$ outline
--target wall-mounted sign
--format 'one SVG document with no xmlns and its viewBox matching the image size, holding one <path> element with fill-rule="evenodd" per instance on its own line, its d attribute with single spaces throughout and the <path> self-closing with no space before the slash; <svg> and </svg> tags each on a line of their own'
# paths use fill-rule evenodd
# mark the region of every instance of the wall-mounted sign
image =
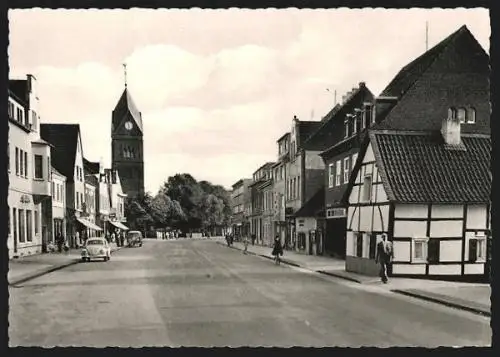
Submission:
<svg viewBox="0 0 500 357">
<path fill-rule="evenodd" d="M 29 204 L 31 201 L 30 196 L 25 194 L 23 194 L 20 199 L 20 202 L 24 204 Z"/>
<path fill-rule="evenodd" d="M 337 218 L 346 217 L 346 209 L 344 208 L 330 208 L 332 209 L 327 209 L 327 218 Z"/>
</svg>

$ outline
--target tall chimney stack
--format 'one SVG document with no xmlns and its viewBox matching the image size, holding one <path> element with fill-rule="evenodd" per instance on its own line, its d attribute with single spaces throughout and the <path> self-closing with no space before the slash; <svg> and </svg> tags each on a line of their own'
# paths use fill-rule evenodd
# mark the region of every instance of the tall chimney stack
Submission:
<svg viewBox="0 0 500 357">
<path fill-rule="evenodd" d="M 441 129 L 441 133 L 446 144 L 452 146 L 459 146 L 461 143 L 461 125 L 458 118 L 449 113 L 447 118 L 443 120 Z"/>
</svg>

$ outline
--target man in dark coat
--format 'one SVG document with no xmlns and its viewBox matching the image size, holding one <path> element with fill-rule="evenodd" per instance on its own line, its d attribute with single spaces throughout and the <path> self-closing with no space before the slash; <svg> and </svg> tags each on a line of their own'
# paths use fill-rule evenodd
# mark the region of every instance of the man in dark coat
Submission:
<svg viewBox="0 0 500 357">
<path fill-rule="evenodd" d="M 393 250 L 392 243 L 387 240 L 387 235 L 383 233 L 381 241 L 377 245 L 375 261 L 376 263 L 380 263 L 380 276 L 383 283 L 387 283 L 388 279 L 387 272 L 388 266 L 391 262 L 393 257 Z"/>
</svg>

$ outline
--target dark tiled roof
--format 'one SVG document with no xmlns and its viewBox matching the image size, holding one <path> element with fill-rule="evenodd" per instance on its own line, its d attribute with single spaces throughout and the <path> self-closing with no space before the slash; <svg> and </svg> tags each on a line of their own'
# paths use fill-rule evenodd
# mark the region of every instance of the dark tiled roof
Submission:
<svg viewBox="0 0 500 357">
<path fill-rule="evenodd" d="M 100 169 L 100 163 L 98 162 L 92 162 L 84 158 L 83 157 L 84 171 L 85 171 L 90 174 L 98 174 Z"/>
<path fill-rule="evenodd" d="M 113 112 L 118 113 L 113 118 L 113 126 L 116 128 L 126 112 L 129 111 L 142 133 L 143 129 L 142 118 L 140 112 L 137 108 L 128 89 L 126 87 L 120 98 Z"/>
<path fill-rule="evenodd" d="M 396 97 L 400 99 L 393 105 L 381 106 L 381 112 L 377 114 L 377 123 L 375 127 L 379 129 L 424 130 L 436 130 L 440 128 L 444 113 L 448 108 L 440 108 L 447 100 L 446 89 L 460 86 L 459 82 L 469 82 L 470 92 L 461 91 L 461 101 L 481 107 L 483 102 L 489 102 L 489 57 L 466 26 L 462 27 L 406 66 L 402 68 L 380 95 L 383 96 Z M 433 102 L 433 111 L 422 110 L 422 96 L 429 91 L 430 86 L 434 94 L 443 91 L 442 97 L 429 99 Z M 465 129 L 465 132 L 474 132 L 489 133 L 489 128 L 485 131 L 484 125 L 478 123 Z M 469 63 L 460 68 L 461 63 Z"/>
<path fill-rule="evenodd" d="M 78 124 L 41 124 L 40 127 L 41 133 L 41 137 L 53 145 L 51 149 L 51 162 L 55 169 L 65 176 L 66 176 L 69 182 L 73 182 L 76 151 L 80 128 Z"/>
<path fill-rule="evenodd" d="M 365 101 L 370 102 L 373 100 L 373 95 L 369 89 L 365 86 L 363 86 L 354 91 L 343 105 L 334 107 L 325 117 L 326 119 L 321 121 L 319 126 L 315 132 L 309 137 L 303 145 L 303 148 L 307 150 L 322 151 L 343 140 L 344 126 L 345 115 L 353 112 L 355 108 L 360 108 Z"/>
<path fill-rule="evenodd" d="M 11 90 L 14 94 L 16 98 L 16 99 L 21 101 L 21 104 L 27 104 L 27 87 L 28 83 L 27 80 L 9 80 L 9 90 Z"/>
<path fill-rule="evenodd" d="M 296 217 L 314 217 L 318 215 L 324 208 L 325 202 L 325 190 L 323 186 L 293 215 Z"/>
<path fill-rule="evenodd" d="M 490 161 L 491 141 L 488 135 L 462 135 L 462 140 L 465 150 L 450 150 L 444 143 L 439 133 L 387 132 L 370 132 L 370 138 L 380 171 L 384 186 L 390 200 L 409 203 L 484 203 L 490 201 L 491 181 Z"/>
<path fill-rule="evenodd" d="M 98 187 L 99 185 L 99 181 L 97 177 L 93 175 L 86 175 L 85 178 L 85 183 L 89 184 L 95 187 Z"/>
</svg>

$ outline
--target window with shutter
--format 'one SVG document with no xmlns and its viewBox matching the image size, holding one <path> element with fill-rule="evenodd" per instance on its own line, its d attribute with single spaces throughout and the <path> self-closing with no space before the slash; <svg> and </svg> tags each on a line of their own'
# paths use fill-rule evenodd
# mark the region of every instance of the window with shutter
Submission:
<svg viewBox="0 0 500 357">
<path fill-rule="evenodd" d="M 477 255 L 478 251 L 478 240 L 476 239 L 470 239 L 469 242 L 469 262 L 472 263 L 476 262 L 478 257 Z"/>
<path fill-rule="evenodd" d="M 436 239 L 430 239 L 428 242 L 428 262 L 431 263 L 437 263 L 439 262 L 440 248 L 440 241 Z"/>
</svg>

